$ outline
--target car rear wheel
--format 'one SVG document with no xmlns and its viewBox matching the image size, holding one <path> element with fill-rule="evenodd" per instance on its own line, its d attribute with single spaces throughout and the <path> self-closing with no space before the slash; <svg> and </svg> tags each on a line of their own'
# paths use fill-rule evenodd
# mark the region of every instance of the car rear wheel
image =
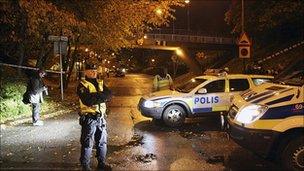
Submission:
<svg viewBox="0 0 304 171">
<path fill-rule="evenodd" d="M 186 113 L 184 109 L 181 106 L 177 105 L 172 105 L 165 109 L 163 116 L 163 119 L 166 125 L 173 127 L 179 126 L 183 124 L 185 120 Z"/>
<path fill-rule="evenodd" d="M 304 170 L 304 136 L 300 136 L 296 138 L 291 140 L 286 147 L 283 152 L 281 156 L 282 162 L 284 167 L 288 170 Z"/>
</svg>

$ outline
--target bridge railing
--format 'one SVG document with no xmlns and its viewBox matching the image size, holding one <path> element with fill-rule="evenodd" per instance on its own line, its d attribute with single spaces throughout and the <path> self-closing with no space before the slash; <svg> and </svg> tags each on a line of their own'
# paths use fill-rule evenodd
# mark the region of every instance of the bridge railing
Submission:
<svg viewBox="0 0 304 171">
<path fill-rule="evenodd" d="M 187 35 L 171 34 L 156 34 L 150 33 L 146 35 L 148 39 L 153 39 L 158 41 L 162 41 L 181 42 L 198 43 L 207 44 L 235 44 L 235 40 L 231 38 L 220 37 L 202 36 Z"/>
<path fill-rule="evenodd" d="M 227 33 L 221 33 L 209 31 L 199 30 L 195 30 L 179 29 L 165 29 L 161 28 L 163 29 L 155 29 L 149 32 L 149 33 L 154 34 L 169 34 L 186 35 L 202 36 L 206 36 L 221 37 L 231 37 L 231 35 Z"/>
</svg>

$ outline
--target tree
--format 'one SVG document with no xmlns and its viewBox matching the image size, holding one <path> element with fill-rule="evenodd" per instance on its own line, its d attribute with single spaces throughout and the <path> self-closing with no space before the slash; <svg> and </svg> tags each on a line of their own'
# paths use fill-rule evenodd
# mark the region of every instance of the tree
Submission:
<svg viewBox="0 0 304 171">
<path fill-rule="evenodd" d="M 69 37 L 69 54 L 63 58 L 64 70 L 73 69 L 74 64 L 81 49 L 87 47 L 96 53 L 101 54 L 103 58 L 114 52 L 126 47 L 132 47 L 135 40 L 142 37 L 146 31 L 164 24 L 168 24 L 168 21 L 173 18 L 174 6 L 183 6 L 184 0 L 123 0 L 83 1 L 67 0 L 63 1 L 59 0 L 14 0 L 10 1 L 1 1 L 1 15 L 0 22 L 5 26 L 1 33 L 1 54 L 8 57 L 4 60 L 12 59 L 19 64 L 25 63 L 30 59 L 37 59 L 36 67 L 43 67 L 50 66 L 58 60 L 52 56 L 52 43 L 48 41 L 48 35 L 61 35 Z M 89 60 L 96 60 L 96 56 L 92 56 Z"/>
<path fill-rule="evenodd" d="M 245 31 L 256 38 L 259 43 L 265 42 L 265 43 L 287 39 L 301 37 L 303 37 L 303 22 L 304 6 L 304 2 L 300 0 L 275 0 L 261 1 L 256 0 L 252 1 L 245 1 Z M 228 24 L 232 26 L 231 34 L 239 35 L 241 31 L 241 5 L 240 1 L 233 0 L 231 7 L 225 14 L 225 20 Z"/>
</svg>

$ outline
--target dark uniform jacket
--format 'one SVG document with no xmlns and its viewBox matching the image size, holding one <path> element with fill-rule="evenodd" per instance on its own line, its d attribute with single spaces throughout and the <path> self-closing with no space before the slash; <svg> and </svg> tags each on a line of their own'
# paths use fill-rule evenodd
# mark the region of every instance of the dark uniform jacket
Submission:
<svg viewBox="0 0 304 171">
<path fill-rule="evenodd" d="M 38 74 L 33 76 L 29 79 L 29 81 L 27 85 L 27 90 L 26 90 L 29 94 L 30 97 L 29 98 L 30 103 L 39 103 L 43 102 L 43 98 L 42 93 L 44 89 L 44 84 L 41 77 L 40 78 Z"/>
</svg>

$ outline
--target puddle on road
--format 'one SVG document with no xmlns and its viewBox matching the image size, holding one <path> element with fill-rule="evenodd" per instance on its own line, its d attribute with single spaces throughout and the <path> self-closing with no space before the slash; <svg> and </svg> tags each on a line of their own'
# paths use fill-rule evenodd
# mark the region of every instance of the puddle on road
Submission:
<svg viewBox="0 0 304 171">
<path fill-rule="evenodd" d="M 139 135 L 135 133 L 131 139 L 132 140 L 127 143 L 128 144 L 118 145 L 108 145 L 109 154 L 121 151 L 121 150 L 132 147 L 139 146 L 144 144 L 143 141 L 143 136 Z"/>
<path fill-rule="evenodd" d="M 208 163 L 211 164 L 216 164 L 220 163 L 224 164 L 225 163 L 225 159 L 224 155 L 211 155 L 206 152 L 203 148 L 198 146 L 194 144 L 192 144 L 192 147 L 195 152 L 198 153 L 199 156 Z"/>
</svg>

